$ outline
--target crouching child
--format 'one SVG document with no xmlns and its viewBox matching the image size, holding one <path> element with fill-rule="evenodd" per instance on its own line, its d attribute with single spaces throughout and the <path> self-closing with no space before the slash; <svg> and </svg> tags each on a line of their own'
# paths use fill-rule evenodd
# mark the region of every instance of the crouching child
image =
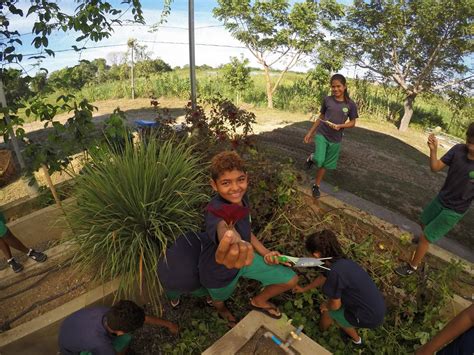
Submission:
<svg viewBox="0 0 474 355">
<path fill-rule="evenodd" d="M 320 306 L 321 317 L 320 326 L 322 331 L 326 330 L 335 322 L 352 341 L 356 345 L 362 345 L 362 339 L 357 332 L 357 328 L 374 328 L 380 326 L 383 322 L 386 309 L 383 296 L 373 281 L 364 269 L 355 262 L 346 258 L 343 252 L 335 234 L 329 230 L 324 230 L 306 237 L 306 248 L 315 258 L 333 257 L 325 262 L 326 267 L 330 269 L 318 277 L 305 287 L 297 286 L 293 289 L 295 293 L 302 293 L 317 287 L 322 287 L 322 291 L 328 300 Z"/>
<path fill-rule="evenodd" d="M 160 319 L 152 316 L 146 316 L 144 310 L 132 301 L 122 300 L 111 307 L 94 307 L 82 309 L 72 314 L 65 319 L 60 327 L 59 336 L 59 346 L 61 355 L 106 355 L 125 354 L 132 338 L 130 333 L 142 327 L 144 323 L 166 327 L 172 334 L 178 334 L 178 328 L 176 324 L 169 321 Z"/>
</svg>

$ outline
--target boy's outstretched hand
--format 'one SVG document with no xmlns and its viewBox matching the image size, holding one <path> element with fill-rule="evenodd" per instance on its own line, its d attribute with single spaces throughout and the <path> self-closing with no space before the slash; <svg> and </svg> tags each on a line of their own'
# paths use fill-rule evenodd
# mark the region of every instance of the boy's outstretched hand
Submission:
<svg viewBox="0 0 474 355">
<path fill-rule="evenodd" d="M 251 265 L 253 260 L 254 254 L 253 246 L 249 243 L 240 239 L 232 230 L 228 230 L 224 235 L 220 241 L 215 255 L 216 262 L 225 266 L 230 269 L 235 268 L 239 269 L 245 266 Z"/>
<path fill-rule="evenodd" d="M 438 141 L 436 137 L 432 132 L 428 137 L 428 139 L 427 143 L 429 147 L 430 150 L 436 150 L 438 146 Z"/>
<path fill-rule="evenodd" d="M 170 333 L 176 336 L 177 335 L 179 334 L 179 328 L 177 324 L 172 322 L 170 322 L 170 323 L 167 327 Z"/>
</svg>

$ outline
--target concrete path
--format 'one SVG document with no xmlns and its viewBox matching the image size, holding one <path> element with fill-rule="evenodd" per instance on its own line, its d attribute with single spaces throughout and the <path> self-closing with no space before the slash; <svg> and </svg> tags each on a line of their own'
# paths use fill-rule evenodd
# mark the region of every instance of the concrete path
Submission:
<svg viewBox="0 0 474 355">
<path fill-rule="evenodd" d="M 342 201 L 388 222 L 416 236 L 419 236 L 421 232 L 421 228 L 419 224 L 405 217 L 386 208 L 366 200 L 351 193 L 337 188 L 327 183 L 322 182 L 321 190 L 323 194 L 328 194 Z M 474 264 L 474 251 L 448 237 L 442 239 L 434 244 Z"/>
</svg>

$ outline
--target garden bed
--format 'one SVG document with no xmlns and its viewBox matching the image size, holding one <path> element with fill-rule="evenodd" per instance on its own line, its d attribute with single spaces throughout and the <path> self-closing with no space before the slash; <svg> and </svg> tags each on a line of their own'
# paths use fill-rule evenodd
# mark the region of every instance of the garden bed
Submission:
<svg viewBox="0 0 474 355">
<path fill-rule="evenodd" d="M 267 176 L 250 173 L 254 178 L 250 192 L 253 222 L 259 238 L 267 247 L 289 255 L 301 256 L 306 254 L 303 237 L 312 231 L 328 228 L 337 233 L 349 257 L 357 261 L 367 270 L 386 297 L 388 312 L 384 325 L 372 331 L 362 331 L 367 353 L 407 353 L 430 337 L 453 313 L 450 301 L 453 291 L 467 297 L 472 297 L 472 276 L 467 273 L 463 274 L 460 265 L 446 263 L 430 257 L 424 269 L 418 274 L 405 279 L 397 278 L 392 269 L 402 260 L 408 259 L 408 245 L 393 237 L 391 230 L 373 226 L 369 218 L 354 218 L 354 210 L 349 207 L 323 208 L 310 197 L 295 191 L 296 178 L 290 174 L 277 181 L 271 180 L 285 171 L 279 166 L 263 162 L 252 169 L 265 170 Z M 29 324 L 38 320 L 48 318 L 50 313 L 73 302 L 75 306 L 54 319 L 54 326 L 46 320 L 41 329 L 47 327 L 54 338 L 60 320 L 72 312 L 92 303 L 75 300 L 84 299 L 84 292 L 95 287 L 86 276 L 78 278 L 69 265 L 49 273 L 28 277 L 10 290 L 2 289 L 2 299 L 0 307 L 9 313 L 0 317 L 3 323 L 14 327 L 10 332 L 20 329 L 32 328 Z M 229 331 L 225 322 L 217 317 L 213 309 L 205 306 L 204 300 L 183 296 L 180 307 L 174 311 L 164 302 L 162 317 L 178 323 L 181 329 L 179 337 L 173 337 L 165 329 L 146 326 L 135 334 L 130 349 L 137 354 L 164 353 L 200 353 Z M 285 313 L 282 323 L 291 318 L 296 326 L 303 324 L 307 335 L 335 353 L 346 353 L 353 350 L 339 337 L 338 331 L 333 327 L 326 332 L 320 332 L 317 326 L 319 319 L 318 305 L 322 300 L 321 291 L 316 290 L 300 295 L 284 294 L 274 300 Z M 242 280 L 234 296 L 227 305 L 240 320 L 250 311 L 249 298 L 259 291 L 260 285 L 253 281 Z M 317 270 L 297 270 L 304 284 L 318 275 Z M 33 308 L 30 316 L 24 315 L 13 321 L 23 310 L 41 302 L 45 304 Z M 20 292 L 36 282 L 36 286 L 24 292 Z M 152 307 L 148 305 L 148 312 L 153 314 Z M 19 296 L 7 297 L 17 292 Z M 57 297 L 48 302 L 47 297 Z M 39 330 L 31 337 L 37 337 Z M 33 298 L 38 294 L 43 298 Z"/>
<path fill-rule="evenodd" d="M 408 257 L 407 248 L 396 239 L 390 236 L 390 231 L 383 233 L 348 216 L 345 208 L 322 211 L 309 196 L 295 194 L 285 208 L 276 213 L 270 224 L 260 232 L 259 236 L 267 247 L 276 249 L 291 255 L 304 255 L 303 236 L 311 230 L 329 228 L 337 232 L 350 256 L 360 261 L 382 289 L 390 290 L 387 299 L 390 313 L 383 328 L 363 334 L 372 344 L 367 353 L 383 344 L 382 340 L 388 332 L 394 333 L 393 340 L 401 343 L 418 344 L 419 340 L 413 333 L 410 341 L 401 331 L 398 335 L 393 327 L 400 327 L 406 323 L 407 319 L 417 313 L 417 297 L 431 297 L 436 290 L 443 289 L 451 281 L 448 287 L 456 287 L 457 292 L 469 297 L 473 289 L 461 281 L 460 275 L 471 282 L 470 275 L 461 275 L 455 267 L 448 267 L 436 259 L 430 257 L 426 272 L 419 276 L 403 279 L 395 276 L 392 269 L 399 259 Z M 130 348 L 137 354 L 160 353 L 176 353 L 177 349 L 191 353 L 201 352 L 226 333 L 228 329 L 225 322 L 218 318 L 212 307 L 205 307 L 204 300 L 183 296 L 180 307 L 176 310 L 171 309 L 165 302 L 162 317 L 177 322 L 181 327 L 180 337 L 171 336 L 165 329 L 147 326 L 136 332 Z M 29 278 L 10 289 L 2 290 L 2 297 L 23 289 L 36 282 L 37 286 L 18 296 L 18 302 L 4 299 L 0 305 L 2 310 L 8 309 L 8 316 L 2 315 L 2 323 L 6 318 L 11 319 L 20 312 L 35 303 L 41 302 L 41 297 L 53 296 L 68 290 L 72 291 L 35 309 L 11 324 L 16 327 L 29 319 L 35 318 L 82 294 L 95 286 L 86 278 L 77 278 L 70 266 L 60 266 L 58 270 L 52 271 L 40 282 L 36 281 L 46 273 Z M 302 295 L 283 294 L 275 300 L 286 314 L 285 319 L 292 318 L 295 325 L 305 324 L 305 331 L 310 337 L 321 341 L 322 345 L 335 352 L 348 350 L 335 329 L 322 333 L 316 328 L 319 317 L 316 306 L 321 299 L 319 290 Z M 250 311 L 248 304 L 249 297 L 258 291 L 259 286 L 256 282 L 243 280 L 228 306 L 240 320 Z M 317 270 L 298 270 L 304 283 L 317 276 Z M 429 316 L 433 323 L 445 321 L 438 316 L 439 309 L 435 308 Z M 448 318 L 452 316 L 452 306 L 446 302 L 443 307 L 449 312 Z M 420 331 L 430 335 L 434 327 Z M 396 294 L 397 290 L 401 291 L 404 295 Z M 434 281 L 445 284 L 434 285 Z M 406 345 L 397 350 L 407 349 Z M 147 310 L 152 313 L 150 305 Z M 404 331 L 412 331 L 408 328 Z"/>
<path fill-rule="evenodd" d="M 0 303 L 0 329 L 4 331 L 16 327 L 56 308 L 97 286 L 96 282 L 91 281 L 93 273 L 79 273 L 77 267 L 71 266 L 71 258 L 67 258 L 60 264 L 29 273 L 26 278 L 20 279 L 5 285 L 0 285 L 1 290 Z"/>
<path fill-rule="evenodd" d="M 398 263 L 409 257 L 407 245 L 400 242 L 389 230 L 382 232 L 377 228 L 348 216 L 346 208 L 323 210 L 311 197 L 304 195 L 295 195 L 287 207 L 276 214 L 267 227 L 260 231 L 258 236 L 269 249 L 276 249 L 288 255 L 305 255 L 304 236 L 311 231 L 326 228 L 336 231 L 348 255 L 361 264 L 369 273 L 385 295 L 388 311 L 384 325 L 374 330 L 361 330 L 365 343 L 365 353 L 370 354 L 388 353 L 393 354 L 403 354 L 411 352 L 435 333 L 438 328 L 466 305 L 460 298 L 452 298 L 454 291 L 470 298 L 472 294 L 472 275 L 462 272 L 462 268 L 456 263 L 448 264 L 433 257 L 429 257 L 424 269 L 421 273 L 405 279 L 398 277 L 392 270 Z M 179 308 L 175 311 L 166 305 L 162 317 L 178 322 L 181 329 L 180 338 L 175 338 L 163 331 L 155 328 L 138 331 L 132 344 L 132 348 L 138 355 L 159 349 L 164 353 L 198 353 L 228 332 L 225 322 L 218 318 L 212 308 L 204 307 L 204 301 L 190 297 L 184 297 Z M 275 301 L 285 313 L 283 322 L 291 318 L 295 327 L 303 323 L 305 334 L 336 354 L 344 354 L 355 351 L 351 346 L 342 340 L 335 326 L 324 332 L 319 331 L 319 304 L 323 298 L 319 289 L 308 293 L 297 295 L 289 293 L 276 297 Z M 257 282 L 240 279 L 237 291 L 227 305 L 240 320 L 250 311 L 249 300 L 261 287 Z M 302 285 L 317 277 L 319 271 L 312 269 L 298 269 Z"/>
</svg>

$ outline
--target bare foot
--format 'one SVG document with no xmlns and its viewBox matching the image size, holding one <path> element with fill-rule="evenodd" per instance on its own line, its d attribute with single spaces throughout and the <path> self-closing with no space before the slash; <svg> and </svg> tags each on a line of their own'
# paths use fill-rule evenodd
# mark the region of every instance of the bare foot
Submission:
<svg viewBox="0 0 474 355">
<path fill-rule="evenodd" d="M 220 318 L 227 321 L 227 324 L 229 328 L 233 328 L 237 324 L 237 320 L 234 316 L 226 306 L 223 302 L 217 306 L 215 304 L 217 312 Z"/>
</svg>

